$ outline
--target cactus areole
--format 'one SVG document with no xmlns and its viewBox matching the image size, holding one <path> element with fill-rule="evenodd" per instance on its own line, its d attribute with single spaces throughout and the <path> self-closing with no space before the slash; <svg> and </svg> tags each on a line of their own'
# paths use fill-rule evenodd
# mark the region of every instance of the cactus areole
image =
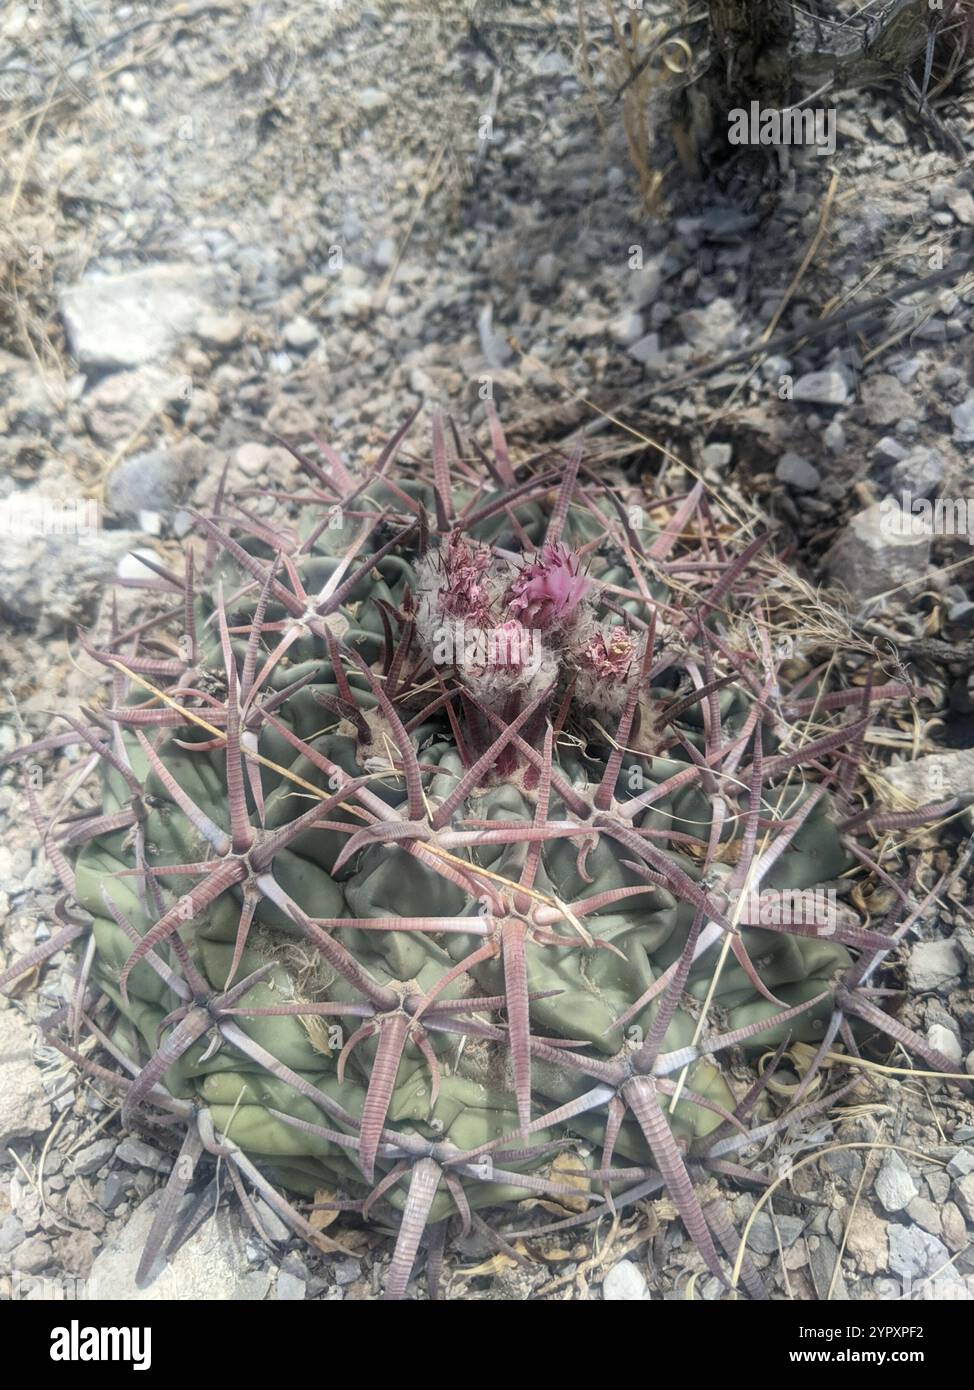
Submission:
<svg viewBox="0 0 974 1390">
<path fill-rule="evenodd" d="M 870 977 L 909 923 L 909 894 L 889 922 L 868 931 L 836 888 L 869 851 L 855 775 L 872 699 L 909 695 L 904 687 L 790 690 L 763 621 L 774 571 L 696 486 L 680 498 L 646 498 L 601 478 L 574 453 L 544 455 L 515 468 L 491 406 L 489 455 L 436 415 L 429 464 L 405 453 L 409 420 L 369 466 L 354 467 L 327 446 L 300 460 L 308 481 L 273 510 L 220 490 L 179 575 L 161 565 L 153 586 L 168 599 L 160 616 L 88 650 L 106 669 L 103 697 L 32 751 L 80 744 L 97 804 L 42 829 L 63 886 L 62 931 L 30 961 L 90 932 L 74 996 L 47 1027 L 51 1041 L 120 1090 L 125 1121 L 183 1142 L 138 1274 L 151 1278 L 209 1154 L 219 1154 L 249 1216 L 258 1193 L 296 1233 L 324 1251 L 343 1250 L 341 1220 L 326 1235 L 314 1211 L 339 1209 L 391 1233 L 385 1296 L 402 1297 L 428 1254 L 431 1287 L 446 1240 L 474 1226 L 504 1250 L 513 1229 L 570 1230 L 652 1195 L 669 1195 L 704 1266 L 729 1287 L 738 1241 L 711 1181 L 783 1124 L 828 1104 L 810 1079 L 826 1052 L 884 1028 L 942 1072 L 957 1069 L 870 1000 Z M 762 1088 L 788 1045 L 809 1044 L 809 1090 L 784 1117 Z M 732 1279 L 760 1297 L 761 1279 L 746 1257 Z"/>
</svg>

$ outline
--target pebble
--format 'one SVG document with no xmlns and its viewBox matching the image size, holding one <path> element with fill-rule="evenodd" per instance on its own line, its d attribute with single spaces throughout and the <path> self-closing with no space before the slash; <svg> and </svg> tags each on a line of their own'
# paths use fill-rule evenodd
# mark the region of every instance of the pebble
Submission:
<svg viewBox="0 0 974 1390">
<path fill-rule="evenodd" d="M 782 456 L 775 468 L 775 475 L 778 480 L 802 492 L 811 492 L 817 490 L 821 482 L 821 474 L 809 460 L 795 453 L 789 452 Z"/>
<path fill-rule="evenodd" d="M 909 450 L 898 440 L 892 436 L 882 436 L 875 446 L 874 452 L 877 462 L 884 464 L 896 463 L 907 457 Z"/>
<path fill-rule="evenodd" d="M 648 1301 L 650 1297 L 647 1281 L 643 1273 L 635 1263 L 626 1259 L 617 1262 L 607 1274 L 602 1282 L 602 1295 L 604 1301 Z"/>
<path fill-rule="evenodd" d="M 102 1139 L 94 1142 L 81 1149 L 75 1154 L 71 1163 L 71 1171 L 78 1176 L 88 1176 L 96 1172 L 110 1160 L 115 1152 L 115 1141 L 110 1139 Z"/>
<path fill-rule="evenodd" d="M 133 1180 L 131 1175 L 125 1172 L 112 1171 L 107 1176 L 103 1185 L 101 1199 L 101 1204 L 107 1211 L 114 1211 L 124 1199 L 126 1195 L 131 1188 Z"/>
<path fill-rule="evenodd" d="M 918 1226 L 892 1224 L 889 1229 L 889 1243 L 890 1247 L 889 1268 L 903 1278 L 916 1279 L 934 1273 L 949 1261 L 950 1253 L 941 1240 Z"/>
<path fill-rule="evenodd" d="M 127 1136 L 117 1147 L 116 1154 L 120 1161 L 133 1168 L 141 1168 L 160 1173 L 167 1172 L 172 1168 L 172 1162 L 170 1158 L 142 1141 Z"/>
<path fill-rule="evenodd" d="M 0 1006 L 0 1150 L 4 1151 L 13 1140 L 27 1137 L 50 1128 L 51 1120 L 50 1109 L 44 1093 L 42 1074 L 33 1061 L 34 1044 L 26 1023 L 18 1012 L 9 1006 Z"/>
<path fill-rule="evenodd" d="M 793 388 L 793 398 L 798 401 L 837 407 L 846 404 L 849 398 L 849 389 L 845 378 L 842 373 L 836 370 L 824 370 L 805 374 L 795 380 Z"/>
<path fill-rule="evenodd" d="M 733 457 L 733 447 L 728 443 L 717 442 L 705 445 L 701 453 L 703 463 L 705 467 L 716 469 L 726 468 L 731 462 Z"/>
<path fill-rule="evenodd" d="M 908 451 L 893 468 L 891 477 L 894 490 L 909 492 L 913 497 L 923 498 L 935 493 L 944 477 L 945 469 L 945 459 L 938 449 L 920 446 Z"/>
<path fill-rule="evenodd" d="M 629 271 L 624 284 L 624 291 L 627 302 L 637 308 L 642 308 L 656 301 L 662 285 L 662 273 L 658 266 L 652 265 L 645 266 Z"/>
<path fill-rule="evenodd" d="M 940 391 L 945 393 L 963 380 L 963 374 L 960 369 L 952 365 L 945 365 L 936 372 L 933 379 L 934 384 Z"/>
<path fill-rule="evenodd" d="M 534 264 L 533 275 L 534 284 L 540 289 L 546 291 L 553 289 L 557 284 L 561 276 L 561 264 L 557 256 L 547 251 L 541 255 Z"/>
<path fill-rule="evenodd" d="M 962 967 L 962 961 L 959 949 L 952 940 L 937 940 L 914 944 L 907 962 L 907 974 L 911 989 L 917 993 L 941 992 L 945 993 L 959 983 Z M 943 786 L 952 786 L 947 781 Z"/>
<path fill-rule="evenodd" d="M 761 373 L 765 381 L 777 383 L 780 378 L 790 375 L 793 364 L 791 360 L 781 355 L 772 354 L 765 358 L 761 365 Z"/>
<path fill-rule="evenodd" d="M 952 1195 L 954 1200 L 964 1216 L 967 1222 L 974 1226 L 974 1172 L 955 1179 L 952 1188 Z"/>
<path fill-rule="evenodd" d="M 335 1281 L 340 1287 L 345 1287 L 354 1282 L 359 1278 L 362 1272 L 360 1264 L 356 1260 L 347 1259 L 336 1262 L 333 1270 Z"/>
<path fill-rule="evenodd" d="M 634 311 L 629 311 L 610 323 L 610 334 L 615 342 L 622 346 L 631 346 L 644 336 L 645 327 L 642 315 Z"/>
<path fill-rule="evenodd" d="M 974 1153 L 968 1149 L 958 1149 L 947 1164 L 946 1171 L 951 1178 L 962 1178 L 974 1174 Z"/>
<path fill-rule="evenodd" d="M 918 357 L 912 357 L 899 364 L 895 369 L 895 374 L 899 382 L 905 386 L 911 384 L 922 368 L 923 364 L 922 359 Z"/>
<path fill-rule="evenodd" d="M 629 355 L 642 365 L 658 367 L 666 362 L 665 354 L 660 351 L 658 333 L 650 332 L 629 347 Z"/>
<path fill-rule="evenodd" d="M 188 438 L 171 447 L 165 447 L 131 455 L 123 459 L 112 469 L 107 481 L 108 500 L 114 513 L 121 517 L 138 517 L 141 513 L 150 512 L 167 514 L 186 501 L 192 484 L 205 471 L 208 461 L 205 451 L 194 439 Z"/>
<path fill-rule="evenodd" d="M 914 406 L 913 397 L 892 374 L 879 373 L 864 380 L 862 387 L 862 398 L 867 421 L 873 426 L 886 426 L 894 424 L 912 414 Z"/>
<path fill-rule="evenodd" d="M 826 446 L 832 454 L 839 455 L 844 451 L 846 444 L 846 433 L 841 423 L 837 420 L 832 420 L 823 431 L 823 440 Z"/>
<path fill-rule="evenodd" d="M 239 446 L 233 455 L 235 465 L 248 477 L 253 478 L 259 477 L 266 468 L 271 455 L 271 449 L 257 442 L 248 442 Z"/>
<path fill-rule="evenodd" d="M 932 530 L 923 518 L 901 508 L 896 500 L 888 498 L 855 514 L 840 532 L 825 558 L 825 567 L 833 581 L 842 584 L 855 604 L 893 589 L 902 590 L 925 579 L 928 571 Z"/>
<path fill-rule="evenodd" d="M 144 427 L 148 419 L 174 413 L 183 398 L 187 379 L 149 363 L 133 370 L 112 372 L 95 383 L 83 394 L 82 409 L 85 422 L 91 434 L 103 445 L 122 444 Z"/>
<path fill-rule="evenodd" d="M 912 1221 L 929 1233 L 939 1237 L 942 1232 L 942 1225 L 940 1211 L 934 1203 L 920 1195 L 910 1201 L 906 1209 L 906 1213 Z"/>
<path fill-rule="evenodd" d="M 874 1186 L 876 1194 L 884 1209 L 891 1213 L 903 1210 L 919 1195 L 919 1188 L 913 1178 L 900 1155 L 894 1151 L 888 1154 L 877 1175 Z"/>
<path fill-rule="evenodd" d="M 24 1241 L 26 1233 L 25 1227 L 18 1217 L 12 1214 L 7 1214 L 0 1223 L 0 1256 L 9 1255 Z"/>
<path fill-rule="evenodd" d="M 296 1256 L 289 1256 L 287 1261 L 282 1264 L 278 1272 L 276 1289 L 278 1301 L 302 1301 L 306 1298 L 308 1273 L 306 1268 Z"/>
<path fill-rule="evenodd" d="M 181 340 L 193 331 L 201 316 L 201 308 L 213 294 L 210 273 L 191 263 L 166 263 L 115 274 L 92 272 L 61 293 L 60 307 L 72 353 L 83 370 L 127 368 L 168 357 Z"/>
<path fill-rule="evenodd" d="M 755 1219 L 749 1232 L 747 1244 L 753 1250 L 762 1254 L 773 1255 L 778 1253 L 778 1240 L 779 1236 L 783 1248 L 789 1248 L 804 1232 L 807 1223 L 800 1218 L 786 1215 L 775 1215 L 774 1221 L 767 1212 L 760 1212 Z M 778 1235 L 774 1234 L 776 1226 Z"/>
<path fill-rule="evenodd" d="M 957 1034 L 949 1028 L 941 1024 L 932 1024 L 927 1030 L 927 1039 L 931 1046 L 960 1068 L 963 1061 L 963 1050 Z"/>
<path fill-rule="evenodd" d="M 120 558 L 116 567 L 116 574 L 119 579 L 144 580 L 155 580 L 158 576 L 147 565 L 142 563 L 143 558 L 157 564 L 161 564 L 161 557 L 153 550 L 146 548 L 137 548 L 129 551 Z"/>
<path fill-rule="evenodd" d="M 283 338 L 288 347 L 298 352 L 303 353 L 311 350 L 320 340 L 320 335 L 317 326 L 305 316 L 301 315 L 290 321 L 283 330 Z"/>
<path fill-rule="evenodd" d="M 125 1223 L 116 1227 L 94 1260 L 88 1277 L 86 1297 L 96 1301 L 222 1301 L 230 1298 L 240 1279 L 249 1272 L 245 1261 L 243 1232 L 238 1214 L 225 1206 L 209 1217 L 167 1263 L 158 1261 L 151 1283 L 140 1289 L 135 1285 L 135 1275 L 161 1194 L 153 1191 Z"/>
<path fill-rule="evenodd" d="M 970 392 L 962 403 L 954 407 L 951 411 L 951 417 L 953 425 L 953 437 L 960 442 L 969 443 L 974 441 L 974 392 Z"/>
<path fill-rule="evenodd" d="M 974 197 L 969 190 L 956 187 L 951 187 L 946 196 L 947 206 L 959 223 L 965 226 L 974 225 Z"/>
<path fill-rule="evenodd" d="M 390 103 L 389 95 L 374 87 L 367 87 L 358 92 L 357 103 L 359 108 L 369 119 L 377 119 L 385 112 Z"/>
<path fill-rule="evenodd" d="M 12 1265 L 15 1270 L 28 1274 L 37 1274 L 53 1262 L 53 1252 L 50 1243 L 42 1236 L 31 1236 L 22 1243 L 12 1255 Z"/>
<path fill-rule="evenodd" d="M 245 323 L 241 315 L 234 313 L 225 314 L 205 314 L 200 316 L 195 325 L 196 335 L 206 346 L 220 350 L 227 350 L 239 345 L 245 330 Z"/>
</svg>

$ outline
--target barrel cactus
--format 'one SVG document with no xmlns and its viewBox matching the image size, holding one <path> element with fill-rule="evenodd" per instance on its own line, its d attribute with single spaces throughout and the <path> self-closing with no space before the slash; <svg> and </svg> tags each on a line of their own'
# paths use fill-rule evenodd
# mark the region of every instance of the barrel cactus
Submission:
<svg viewBox="0 0 974 1390">
<path fill-rule="evenodd" d="M 490 454 L 435 415 L 429 464 L 406 454 L 408 420 L 374 461 L 357 469 L 324 443 L 298 457 L 309 484 L 271 509 L 233 503 L 222 484 L 179 576 L 161 564 L 151 586 L 176 601 L 89 652 L 106 668 L 106 698 L 15 757 L 81 745 L 97 803 L 43 825 L 31 777 L 26 790 L 63 888 L 61 930 L 3 977 L 5 983 L 80 936 L 87 940 L 72 998 L 47 1026 L 51 1042 L 121 1090 L 125 1123 L 174 1127 L 183 1140 L 138 1276 L 150 1278 L 205 1154 L 222 1155 L 243 1205 L 259 1226 L 254 1192 L 318 1249 L 342 1248 L 312 1220 L 308 1201 L 351 1211 L 395 1235 L 385 1295 L 402 1298 L 424 1245 L 432 1284 L 449 1233 L 475 1226 L 506 1251 L 504 1206 L 570 1196 L 572 1213 L 540 1230 L 574 1226 L 658 1192 L 669 1194 L 704 1264 L 726 1286 L 738 1244 L 722 1201 L 699 1195 L 702 1176 L 741 1172 L 732 1159 L 785 1121 L 751 1114 L 786 1046 L 810 1044 L 807 1084 L 828 1050 L 885 1029 L 941 1072 L 957 1069 L 873 1002 L 872 975 L 917 915 L 906 892 L 885 924 L 868 930 L 837 890 L 850 869 L 873 864 L 865 838 L 877 817 L 855 803 L 857 764 L 874 699 L 907 697 L 904 686 L 831 689 L 820 671 L 790 683 L 788 654 L 768 637 L 769 574 L 760 536 L 743 547 L 697 485 L 682 498 L 651 499 L 586 467 L 579 451 L 514 464 L 489 401 Z M 771 1064 L 742 1096 L 727 1063 L 771 1052 Z M 739 1278 L 758 1297 L 761 1277 L 745 1256 Z M 809 1091 L 786 1118 L 809 1114 L 824 1103 Z M 103 1049 L 100 1062 L 78 1040 L 87 1033 Z"/>
</svg>

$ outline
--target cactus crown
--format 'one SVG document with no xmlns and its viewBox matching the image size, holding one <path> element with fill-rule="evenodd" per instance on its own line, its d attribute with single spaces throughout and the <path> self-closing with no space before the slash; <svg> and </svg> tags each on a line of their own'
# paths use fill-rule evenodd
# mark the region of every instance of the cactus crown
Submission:
<svg viewBox="0 0 974 1390">
<path fill-rule="evenodd" d="M 197 516 L 206 555 L 188 550 L 184 577 L 160 567 L 153 585 L 176 605 L 90 652 L 109 672 L 111 699 L 33 747 L 35 752 L 81 741 L 101 775 L 100 806 L 41 830 L 65 889 L 62 930 L 29 964 L 89 930 L 94 937 L 71 1002 L 50 1028 L 51 1041 L 90 1068 L 77 1039 L 90 1029 L 118 1063 L 125 1121 L 177 1116 L 186 1135 L 139 1272 L 149 1277 L 203 1152 L 222 1154 L 247 1211 L 255 1190 L 318 1249 L 341 1248 L 310 1224 L 297 1199 L 310 1197 L 372 1218 L 399 1211 L 387 1296 L 403 1296 L 424 1238 L 434 1261 L 451 1224 L 492 1232 L 477 1210 L 536 1197 L 571 1196 L 576 1213 L 533 1231 L 562 1230 L 661 1191 L 669 1194 L 704 1264 L 726 1285 L 737 1242 L 721 1199 L 700 1200 L 699 1177 L 736 1171 L 732 1155 L 834 1099 L 810 1099 L 814 1071 L 837 1039 L 854 1054 L 861 1031 L 885 1030 L 943 1072 L 956 1068 L 872 1002 L 871 976 L 917 915 L 906 892 L 880 930 L 865 930 L 853 909 L 826 896 L 854 864 L 873 866 L 852 796 L 872 700 L 910 694 L 903 686 L 830 690 L 820 670 L 793 684 L 766 631 L 770 576 L 759 537 L 742 547 L 698 486 L 635 513 L 623 485 L 599 480 L 575 453 L 514 465 L 490 402 L 491 457 L 435 416 L 430 468 L 403 456 L 408 420 L 369 467 L 355 472 L 325 444 L 315 458 L 296 453 L 310 484 L 276 525 L 219 491 L 211 514 Z M 796 1040 L 815 1050 L 795 1107 L 755 1125 L 773 1068 Z M 721 1070 L 734 1049 L 775 1055 L 742 1098 Z M 745 1256 L 739 1276 L 756 1297 L 762 1281 Z"/>
</svg>

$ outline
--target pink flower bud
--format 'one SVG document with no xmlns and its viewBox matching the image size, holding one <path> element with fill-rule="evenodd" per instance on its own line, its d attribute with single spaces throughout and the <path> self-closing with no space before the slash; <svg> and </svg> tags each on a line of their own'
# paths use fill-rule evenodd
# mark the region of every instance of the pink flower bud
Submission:
<svg viewBox="0 0 974 1390">
<path fill-rule="evenodd" d="M 618 680 L 626 675 L 636 652 L 636 640 L 623 626 L 616 626 L 607 632 L 595 632 L 580 653 L 580 664 L 604 679 Z"/>
<path fill-rule="evenodd" d="M 581 574 L 579 560 L 565 545 L 547 544 L 520 571 L 510 587 L 507 598 L 508 610 L 528 627 L 545 629 L 564 622 L 571 618 L 589 588 L 589 581 Z"/>
</svg>

